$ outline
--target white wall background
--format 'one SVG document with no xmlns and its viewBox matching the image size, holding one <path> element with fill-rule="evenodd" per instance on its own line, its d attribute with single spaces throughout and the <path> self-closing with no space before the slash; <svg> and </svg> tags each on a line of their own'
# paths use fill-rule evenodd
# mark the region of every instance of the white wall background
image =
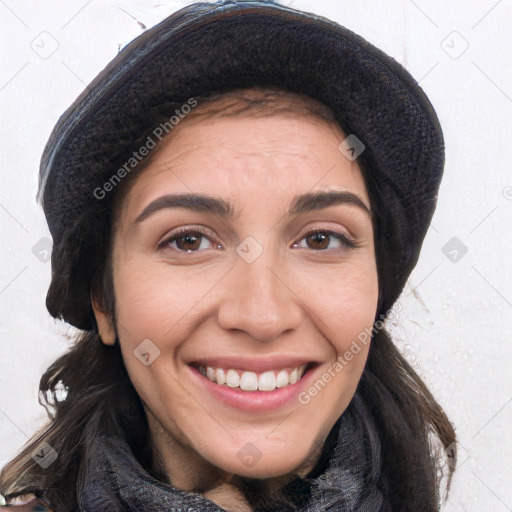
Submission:
<svg viewBox="0 0 512 512">
<path fill-rule="evenodd" d="M 327 16 L 355 31 L 405 65 L 424 88 L 438 112 L 446 139 L 447 163 L 437 210 L 423 248 L 422 256 L 401 299 L 404 309 L 400 328 L 396 328 L 397 342 L 427 382 L 457 428 L 461 458 L 446 511 L 512 511 L 511 461 L 512 389 L 512 345 L 509 334 L 512 330 L 512 169 L 512 1 L 504 0 L 282 0 L 287 5 Z M 36 202 L 38 160 L 56 119 L 124 44 L 143 31 L 138 21 L 150 27 L 189 1 L 71 0 L 39 1 L 33 0 L 0 0 L 1 45 L 0 88 L 1 128 L 1 165 L 0 222 L 2 240 L 0 274 L 1 327 L 0 350 L 0 465 L 4 464 L 45 420 L 44 410 L 36 403 L 39 376 L 67 346 L 67 326 L 53 322 L 43 304 L 50 279 L 50 263 L 44 260 L 50 237 L 41 207 Z M 441 250 L 455 236 L 459 258 L 454 263 Z M 467 247 L 467 253 L 461 257 L 460 243 Z"/>
</svg>

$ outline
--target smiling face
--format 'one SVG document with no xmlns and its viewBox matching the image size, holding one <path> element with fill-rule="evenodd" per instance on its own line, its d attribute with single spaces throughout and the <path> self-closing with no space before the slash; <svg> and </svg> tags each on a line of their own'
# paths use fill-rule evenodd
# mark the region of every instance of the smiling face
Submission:
<svg viewBox="0 0 512 512">
<path fill-rule="evenodd" d="M 176 128 L 148 166 L 140 173 L 123 203 L 113 246 L 113 277 L 116 305 L 117 335 L 129 376 L 144 405 L 152 436 L 175 486 L 197 490 L 207 486 L 201 475 L 214 471 L 259 478 L 270 478 L 310 468 L 319 445 L 351 401 L 364 367 L 369 346 L 364 346 L 350 359 L 343 357 L 359 334 L 374 324 L 378 295 L 378 284 L 369 201 L 359 166 L 342 155 L 337 146 L 346 138 L 340 129 L 313 116 L 280 114 L 260 117 L 246 114 L 226 117 L 186 119 Z M 94 304 L 100 334 L 107 343 L 113 332 L 107 316 Z"/>
</svg>

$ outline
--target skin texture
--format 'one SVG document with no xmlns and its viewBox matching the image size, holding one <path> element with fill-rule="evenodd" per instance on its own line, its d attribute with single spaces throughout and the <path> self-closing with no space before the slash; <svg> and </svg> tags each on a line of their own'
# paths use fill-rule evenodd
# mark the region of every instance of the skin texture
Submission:
<svg viewBox="0 0 512 512">
<path fill-rule="evenodd" d="M 228 117 L 186 119 L 175 128 L 148 167 L 141 172 L 124 203 L 114 239 L 113 262 L 117 325 L 93 302 L 100 335 L 107 345 L 119 341 L 128 373 L 144 405 L 156 451 L 173 485 L 198 492 L 230 510 L 251 510 L 232 483 L 233 475 L 263 479 L 276 487 L 292 473 L 307 474 L 316 460 L 323 440 L 351 400 L 364 367 L 369 347 L 364 347 L 305 405 L 295 397 L 284 405 L 265 411 L 242 410 L 220 401 L 206 392 L 197 373 L 193 375 L 189 363 L 204 357 L 237 356 L 245 360 L 270 359 L 280 356 L 300 357 L 318 364 L 308 374 L 308 388 L 321 378 L 348 349 L 360 333 L 374 324 L 378 296 L 378 283 L 370 213 L 357 205 L 345 203 L 289 216 L 287 212 L 294 195 L 317 191 L 342 191 L 354 193 L 370 210 L 370 204 L 359 166 L 343 156 L 338 147 L 345 136 L 339 128 L 313 116 L 284 114 L 259 117 L 246 114 Z M 163 195 L 179 193 L 209 194 L 233 202 L 234 218 L 225 219 L 208 211 L 196 212 L 184 208 L 160 209 L 140 223 L 133 222 L 150 203 Z M 161 350 L 159 356 L 147 367 L 133 353 L 145 338 Z M 262 247 L 262 253 L 250 264 L 235 251 L 250 236 Z M 191 243 L 179 238 L 161 246 L 180 227 L 207 231 L 207 235 Z M 356 244 L 356 248 L 348 247 L 334 235 L 322 242 L 308 236 L 314 229 L 337 231 Z M 253 465 L 245 464 L 239 453 L 250 442 L 262 457 Z M 250 252 L 258 249 L 251 239 Z"/>
</svg>

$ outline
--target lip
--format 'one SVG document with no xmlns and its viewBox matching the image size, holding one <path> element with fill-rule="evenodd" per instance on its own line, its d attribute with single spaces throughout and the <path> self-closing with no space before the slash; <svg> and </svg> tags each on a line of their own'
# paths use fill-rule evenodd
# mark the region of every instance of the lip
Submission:
<svg viewBox="0 0 512 512">
<path fill-rule="evenodd" d="M 213 399 L 230 407 L 245 411 L 266 412 L 284 408 L 292 404 L 299 405 L 298 396 L 302 391 L 308 387 L 319 365 L 312 361 L 308 362 L 315 364 L 294 384 L 271 391 L 244 391 L 238 388 L 231 388 L 225 385 L 218 385 L 202 375 L 196 367 L 189 365 L 191 376 L 200 389 L 204 389 Z M 216 359 L 213 365 L 213 360 L 209 360 L 210 366 L 238 369 L 249 368 L 244 371 L 266 371 L 272 369 L 284 368 L 288 366 L 299 366 L 307 363 L 302 359 L 300 364 L 277 365 L 276 360 L 264 362 L 260 361 L 261 365 L 255 370 L 255 361 L 247 362 L 241 367 L 237 365 L 233 366 L 217 364 L 221 359 Z M 273 363 L 270 367 L 266 363 Z M 286 360 L 291 363 L 291 358 Z M 232 359 L 229 364 L 234 364 Z M 205 363 L 196 363 L 202 365 Z"/>
<path fill-rule="evenodd" d="M 240 357 L 226 356 L 228 357 L 220 357 L 196 359 L 187 364 L 201 365 L 205 367 L 210 366 L 216 368 L 233 369 L 243 371 L 251 371 L 260 373 L 271 370 L 276 370 L 278 371 L 282 369 L 299 367 L 311 363 L 317 364 L 316 360 L 310 359 L 300 358 L 296 356 L 282 356 L 242 358 Z"/>
</svg>

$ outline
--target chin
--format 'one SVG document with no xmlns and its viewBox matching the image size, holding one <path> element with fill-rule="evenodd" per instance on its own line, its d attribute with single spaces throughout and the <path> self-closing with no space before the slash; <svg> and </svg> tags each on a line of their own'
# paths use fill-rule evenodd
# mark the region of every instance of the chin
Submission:
<svg viewBox="0 0 512 512">
<path fill-rule="evenodd" d="M 214 454 L 210 462 L 226 472 L 247 478 L 256 479 L 263 479 L 285 477 L 289 475 L 297 476 L 305 474 L 315 465 L 319 443 L 313 439 L 308 443 L 302 438 L 295 440 L 286 439 L 288 447 L 284 448 L 281 440 L 257 444 L 250 442 L 233 442 L 233 445 L 242 446 L 240 450 L 228 449 L 224 450 L 219 454 Z M 311 449 L 305 449 L 309 445 Z"/>
</svg>

